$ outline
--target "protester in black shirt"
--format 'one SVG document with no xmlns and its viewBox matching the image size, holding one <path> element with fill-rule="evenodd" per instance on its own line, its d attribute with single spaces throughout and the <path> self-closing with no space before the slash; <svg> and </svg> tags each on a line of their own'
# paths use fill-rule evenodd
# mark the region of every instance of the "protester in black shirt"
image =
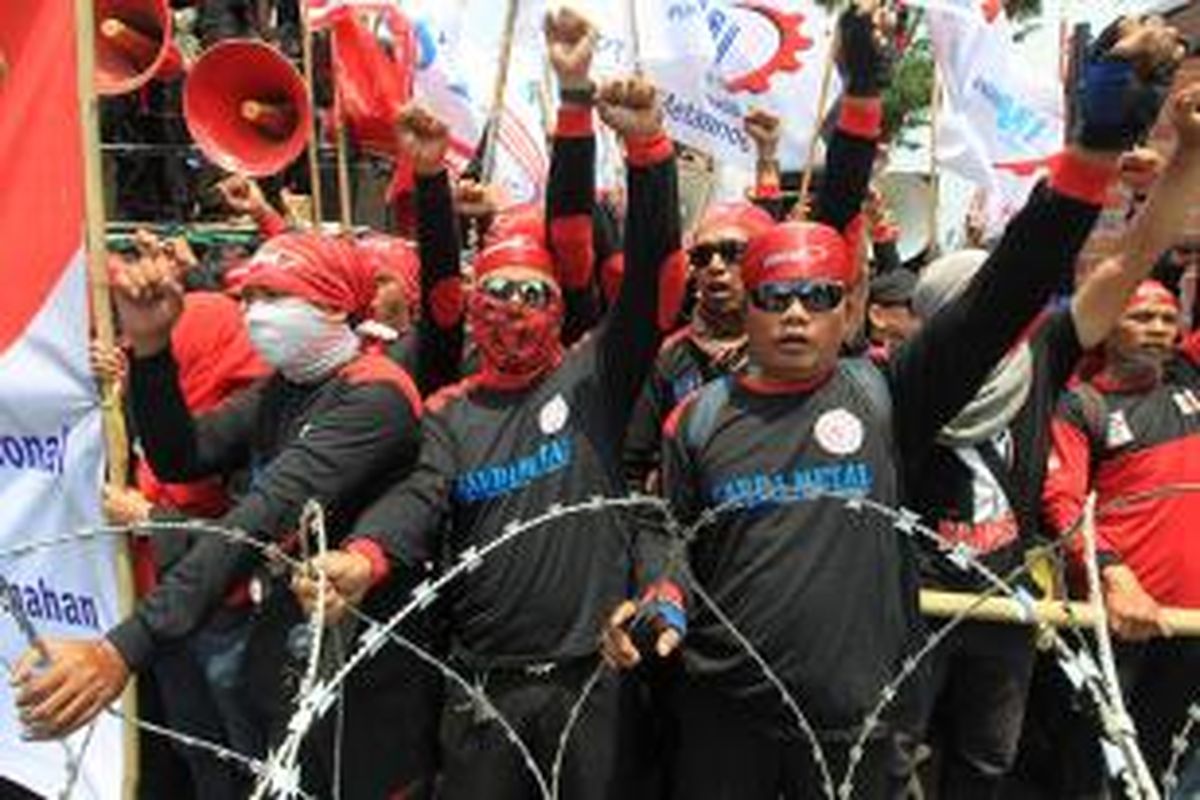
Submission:
<svg viewBox="0 0 1200 800">
<path fill-rule="evenodd" d="M 878 514 L 846 508 L 847 500 L 866 497 L 894 508 L 902 501 L 901 486 L 927 464 L 939 431 L 960 413 L 1072 264 L 1099 212 L 1103 191 L 1115 174 L 1116 134 L 1140 133 L 1149 122 L 1116 100 L 1140 85 L 1131 78 L 1112 95 L 1090 82 L 1093 103 L 1085 107 L 1083 142 L 1062 155 L 1048 184 L 1041 185 L 963 292 L 894 353 L 883 373 L 864 361 L 836 357 L 850 322 L 846 291 L 856 278 L 855 246 L 840 235 L 862 202 L 877 135 L 879 55 L 868 18 L 861 8 L 844 13 L 840 24 L 849 85 L 815 224 L 788 224 L 752 240 L 741 268 L 751 302 L 747 314 L 751 365 L 747 375 L 713 382 L 679 406 L 665 426 L 664 487 L 683 520 L 703 519 L 704 509 L 728 508 L 686 544 L 692 582 L 676 583 L 671 548 L 662 554 L 644 601 L 660 633 L 655 647 L 660 656 L 672 652 L 682 633 L 679 606 L 699 584 L 791 690 L 816 730 L 836 781 L 843 774 L 855 738 L 920 631 L 914 562 L 903 527 Z M 692 597 L 684 650 L 687 679 L 681 691 L 677 798 L 805 797 L 816 794 L 822 776 L 772 682 L 709 608 Z M 907 724 L 893 706 L 866 744 L 855 797 L 884 797 L 889 795 L 889 740 Z M 642 658 L 622 626 L 635 616 L 637 605 L 628 602 L 615 613 L 606 634 L 606 654 L 617 664 L 630 665 Z"/>
<path fill-rule="evenodd" d="M 148 460 L 160 478 L 181 483 L 247 466 L 253 475 L 250 489 L 219 523 L 264 542 L 280 542 L 295 530 L 302 506 L 311 498 L 324 506 L 330 538 L 337 543 L 361 509 L 416 462 L 421 402 L 409 376 L 382 356 L 362 355 L 351 326 L 367 314 L 374 291 L 373 276 L 349 241 L 287 233 L 271 240 L 255 254 L 243 287 L 250 342 L 277 374 L 263 384 L 240 393 L 215 410 L 193 417 L 184 402 L 168 341 L 182 304 L 181 288 L 166 261 L 148 259 L 120 269 L 115 276 L 116 300 L 124 332 L 132 344 L 131 384 L 133 412 Z M 47 641 L 53 663 L 34 673 L 39 654 L 31 649 L 17 667 L 18 701 L 34 736 L 61 736 L 91 719 L 119 695 L 132 670 L 144 669 L 160 651 L 192 633 L 216 610 L 235 583 L 246 578 L 262 559 L 256 551 L 211 533 L 202 537 L 128 618 L 99 640 Z M 400 650 L 372 662 L 347 685 L 343 786 L 359 796 L 378 796 L 422 778 L 431 769 L 429 689 L 417 677 L 425 674 Z M 279 689 L 285 654 L 279 648 L 251 655 L 257 644 L 281 647 L 289 626 L 302 621 L 287 591 L 270 593 L 254 636 L 230 643 L 229 657 L 240 659 L 242 670 L 263 672 L 263 689 L 247 693 L 246 701 L 271 718 L 286 715 Z M 328 750 L 321 749 L 305 759 L 324 795 L 334 781 Z M 378 716 L 406 715 L 412 722 L 403 735 L 384 740 L 375 733 Z M 316 742 L 331 734 L 332 717 L 316 730 Z"/>
<path fill-rule="evenodd" d="M 621 447 L 624 431 L 662 336 L 656 321 L 661 270 L 679 252 L 680 236 L 673 148 L 663 132 L 658 98 L 652 85 L 638 78 L 608 83 L 596 94 L 600 115 L 626 142 L 629 213 L 625 239 L 625 273 L 619 298 L 602 325 L 575 348 L 563 353 L 559 340 L 563 303 L 553 258 L 537 238 L 518 234 L 491 244 L 475 260 L 476 285 L 467 312 L 483 361 L 479 374 L 429 400 L 419 468 L 359 520 L 357 533 L 380 546 L 399 571 L 410 572 L 429 559 L 480 547 L 500 537 L 511 522 L 533 518 L 551 507 L 622 494 Z M 448 591 L 443 610 L 448 619 L 452 661 L 480 685 L 529 746 L 539 766 L 548 771 L 572 702 L 595 665 L 597 623 L 625 595 L 633 578 L 634 532 L 619 512 L 608 507 L 591 514 L 553 521 L 496 550 Z M 479 713 L 463 692 L 451 688 L 442 716 L 443 792 L 447 798 L 531 798 L 537 790 L 499 726 Z M 609 674 L 595 687 L 565 756 L 564 791 L 571 797 L 622 797 L 623 785 L 617 774 L 621 679 Z M 371 563 L 355 553 L 335 552 L 317 563 L 331 576 L 342 601 L 357 601 L 372 583 Z M 590 47 L 593 31 L 574 14 L 559 12 L 548 27 L 549 37 Z M 306 602 L 314 599 L 311 581 L 296 587 Z M 570 92 L 563 100 L 577 106 L 584 97 Z"/>
<path fill-rule="evenodd" d="M 747 357 L 747 340 L 744 329 L 744 311 L 745 295 L 740 274 L 740 259 L 750 238 L 769 229 L 775 223 L 766 212 L 747 202 L 721 203 L 707 209 L 696 231 L 688 254 L 697 291 L 697 303 L 691 323 L 673 334 L 664 342 L 627 432 L 625 464 L 627 482 L 635 489 L 648 489 L 659 462 L 662 423 L 680 400 L 708 381 L 744 369 Z"/>
</svg>

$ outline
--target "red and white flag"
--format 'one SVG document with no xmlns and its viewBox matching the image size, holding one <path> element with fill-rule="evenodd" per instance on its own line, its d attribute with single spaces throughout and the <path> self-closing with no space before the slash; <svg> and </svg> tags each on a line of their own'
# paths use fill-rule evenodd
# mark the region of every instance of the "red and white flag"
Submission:
<svg viewBox="0 0 1200 800">
<path fill-rule="evenodd" d="M 390 10 L 399 10 L 400 4 L 395 0 L 306 0 L 306 6 L 309 24 L 312 29 L 319 29 L 331 25 L 342 16 L 359 12 L 382 12 Z"/>
<path fill-rule="evenodd" d="M 83 155 L 78 93 L 74 1 L 0 4 L 0 159 L 0 267 L 5 279 L 0 298 L 0 533 L 0 554 L 17 545 L 63 537 L 100 522 L 99 502 L 103 463 L 100 404 L 88 363 L 88 301 L 84 244 Z M 0 600 L 0 657 L 11 664 L 29 644 L 15 623 L 12 611 L 20 610 L 40 635 L 59 637 L 97 637 L 118 620 L 116 540 L 108 538 L 38 550 L 22 558 L 0 557 L 0 573 L 8 590 Z M 9 682 L 0 680 L 0 775 L 45 796 L 59 796 L 71 781 L 71 798 L 120 798 L 124 771 L 121 722 L 109 715 L 100 715 L 93 731 L 78 733 L 65 742 L 33 744 L 22 741 Z"/>
</svg>

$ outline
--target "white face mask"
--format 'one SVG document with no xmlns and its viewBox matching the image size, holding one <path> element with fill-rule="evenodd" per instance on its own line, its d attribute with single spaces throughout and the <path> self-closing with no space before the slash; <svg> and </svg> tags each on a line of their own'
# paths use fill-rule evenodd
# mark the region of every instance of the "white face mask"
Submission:
<svg viewBox="0 0 1200 800">
<path fill-rule="evenodd" d="M 314 383 L 327 377 L 354 358 L 359 348 L 359 340 L 345 322 L 330 320 L 319 308 L 295 296 L 275 299 L 251 301 L 244 314 L 250 340 L 261 357 L 289 380 L 296 383 Z"/>
</svg>

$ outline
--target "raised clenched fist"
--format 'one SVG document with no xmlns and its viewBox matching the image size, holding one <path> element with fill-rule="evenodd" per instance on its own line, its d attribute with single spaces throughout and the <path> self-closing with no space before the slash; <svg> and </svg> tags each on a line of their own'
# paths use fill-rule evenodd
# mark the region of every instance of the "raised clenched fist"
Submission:
<svg viewBox="0 0 1200 800">
<path fill-rule="evenodd" d="M 744 130 L 754 143 L 760 160 L 769 160 L 775 158 L 777 153 L 782 131 L 780 118 L 768 111 L 761 109 L 752 109 L 743 120 Z"/>
<path fill-rule="evenodd" d="M 663 125 L 663 114 L 656 87 L 644 78 L 636 76 L 611 81 L 604 84 L 598 92 L 598 109 L 601 119 L 618 134 L 624 137 L 647 137 L 660 133 Z"/>
<path fill-rule="evenodd" d="M 172 258 L 162 253 L 152 256 L 144 256 L 131 263 L 115 257 L 110 258 L 109 268 L 112 281 L 113 297 L 122 331 L 129 340 L 136 356 L 142 357 L 155 354 L 169 347 L 171 331 L 182 312 L 184 291 Z"/>
<path fill-rule="evenodd" d="M 564 7 L 546 14 L 544 20 L 544 31 L 549 61 L 556 74 L 561 88 L 582 88 L 589 85 L 589 74 L 597 37 L 597 31 L 586 18 L 572 9 Z"/>
<path fill-rule="evenodd" d="M 401 147 L 412 161 L 414 170 L 419 175 L 435 175 L 444 168 L 444 158 L 449 145 L 449 128 L 441 119 L 425 108 L 416 104 L 410 104 L 401 113 L 397 122 L 397 132 Z"/>
<path fill-rule="evenodd" d="M 267 202 L 257 182 L 244 176 L 238 175 L 232 175 L 216 183 L 216 188 L 226 206 L 236 213 L 257 216 L 265 212 L 268 208 Z"/>
</svg>

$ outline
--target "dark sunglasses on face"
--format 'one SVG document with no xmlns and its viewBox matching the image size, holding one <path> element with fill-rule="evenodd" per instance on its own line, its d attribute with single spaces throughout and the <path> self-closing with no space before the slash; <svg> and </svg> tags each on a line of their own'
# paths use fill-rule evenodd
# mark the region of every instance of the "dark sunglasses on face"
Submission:
<svg viewBox="0 0 1200 800">
<path fill-rule="evenodd" d="M 818 313 L 831 311 L 841 303 L 845 294 L 845 288 L 840 282 L 820 280 L 797 280 L 793 281 L 770 282 L 759 285 L 750 292 L 751 301 L 756 308 L 769 313 L 781 313 L 787 310 L 795 301 L 799 301 L 809 313 Z"/>
<path fill-rule="evenodd" d="M 731 239 L 694 245 L 689 251 L 689 261 L 695 268 L 704 268 L 710 264 L 714 255 L 720 255 L 723 262 L 727 265 L 739 264 L 747 248 L 747 242 Z"/>
<path fill-rule="evenodd" d="M 548 282 L 535 279 L 514 280 L 500 276 L 490 276 L 482 279 L 479 285 L 480 291 L 492 298 L 505 302 L 515 302 L 528 308 L 541 309 L 548 307 L 554 295 L 554 289 Z"/>
</svg>

